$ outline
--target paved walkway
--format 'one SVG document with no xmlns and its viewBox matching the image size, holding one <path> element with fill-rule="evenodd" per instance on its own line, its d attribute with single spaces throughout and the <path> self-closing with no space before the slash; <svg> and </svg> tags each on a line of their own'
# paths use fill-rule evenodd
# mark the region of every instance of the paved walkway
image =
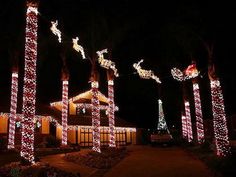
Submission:
<svg viewBox="0 0 236 177">
<path fill-rule="evenodd" d="M 190 155 L 180 148 L 176 147 L 168 147 L 162 148 L 146 146 L 129 146 L 130 155 L 124 159 L 119 163 L 111 169 L 107 170 L 98 170 L 69 162 L 64 161 L 63 158 L 64 154 L 47 156 L 42 158 L 41 161 L 50 163 L 52 165 L 73 173 L 80 172 L 81 177 L 130 177 L 212 177 L 213 175 L 201 161 L 197 159 Z"/>
</svg>

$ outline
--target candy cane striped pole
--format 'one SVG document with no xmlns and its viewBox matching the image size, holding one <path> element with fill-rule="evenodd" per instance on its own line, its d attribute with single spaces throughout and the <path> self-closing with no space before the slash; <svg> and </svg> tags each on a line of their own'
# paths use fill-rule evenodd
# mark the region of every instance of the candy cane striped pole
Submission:
<svg viewBox="0 0 236 177">
<path fill-rule="evenodd" d="M 11 102 L 9 124 L 8 141 L 8 149 L 14 149 L 15 147 L 15 127 L 16 119 L 17 103 L 18 84 L 18 71 L 13 71 L 12 76 L 11 94 Z"/>
<path fill-rule="evenodd" d="M 92 149 L 97 152 L 101 152 L 100 145 L 100 107 L 99 109 L 100 104 L 98 94 L 98 89 L 99 85 L 97 81 L 93 81 L 91 82 L 92 92 L 92 101 L 91 99 L 92 107 L 92 118 L 93 136 L 93 147 Z"/>
</svg>

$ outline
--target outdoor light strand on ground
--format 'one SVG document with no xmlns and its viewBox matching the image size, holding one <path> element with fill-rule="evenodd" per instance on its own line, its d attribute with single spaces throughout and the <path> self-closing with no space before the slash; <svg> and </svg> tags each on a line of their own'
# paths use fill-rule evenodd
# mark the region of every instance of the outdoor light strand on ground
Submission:
<svg viewBox="0 0 236 177">
<path fill-rule="evenodd" d="M 57 19 L 54 23 L 54 21 L 51 21 L 52 27 L 51 25 L 50 29 L 53 33 L 53 34 L 57 36 L 58 38 L 59 43 L 63 42 L 62 41 L 61 36 L 61 32 L 57 27 L 58 23 Z"/>
<path fill-rule="evenodd" d="M 138 63 L 134 63 L 133 66 L 137 71 L 140 77 L 144 79 L 154 79 L 157 83 L 161 83 L 160 79 L 156 76 L 155 76 L 153 71 L 149 70 L 146 70 L 142 69 L 140 65 L 143 61 L 144 60 L 140 60 Z"/>
<path fill-rule="evenodd" d="M 188 142 L 192 142 L 193 138 L 192 127 L 191 116 L 190 109 L 190 105 L 189 101 L 185 101 L 185 111 L 187 126 L 187 132 L 188 138 Z"/>
<path fill-rule="evenodd" d="M 10 112 L 9 125 L 8 142 L 8 149 L 12 149 L 15 148 L 15 132 L 16 120 L 17 102 L 18 84 L 18 71 L 13 71 L 12 75 L 11 92 L 11 103 Z"/>
<path fill-rule="evenodd" d="M 99 106 L 100 104 L 98 96 L 98 89 L 99 85 L 97 81 L 93 81 L 91 82 L 92 92 L 92 98 L 91 102 L 93 106 L 92 107 L 92 118 L 93 136 L 93 147 L 92 149 L 97 152 L 101 152 L 100 145 L 100 115 L 100 111 Z"/>
<path fill-rule="evenodd" d="M 115 110 L 114 97 L 114 81 L 112 80 L 108 80 L 108 91 L 109 107 L 108 111 L 109 127 L 109 134 L 110 132 L 109 141 L 109 145 L 110 147 L 114 147 L 116 146 L 115 143 L 115 118 L 114 114 Z"/>
<path fill-rule="evenodd" d="M 73 45 L 74 50 L 75 50 L 81 54 L 83 59 L 86 59 L 84 50 L 82 46 L 78 44 L 78 42 L 79 38 L 77 37 L 72 39 Z"/>
<path fill-rule="evenodd" d="M 23 115 L 22 126 L 21 149 L 21 155 L 25 160 L 31 162 L 29 163 L 34 163 L 34 126 L 35 108 L 36 96 L 35 98 L 36 92 L 36 78 L 37 44 L 37 31 L 38 27 L 37 23 L 38 21 L 37 17 L 38 13 L 37 7 L 37 3 L 27 3 L 28 8 L 27 9 L 26 23 L 25 50 L 25 64 L 24 75 L 23 98 Z"/>
<path fill-rule="evenodd" d="M 225 156 L 229 154 L 230 152 L 229 140 L 228 133 L 226 118 L 225 112 L 224 101 L 222 92 L 220 84 L 220 81 L 217 79 L 210 81 L 211 89 L 212 104 L 213 118 L 214 131 L 215 137 L 215 141 L 217 153 L 218 156 Z"/>
<path fill-rule="evenodd" d="M 68 110 L 68 81 L 67 79 L 69 78 L 63 78 L 66 80 L 63 80 L 63 84 L 62 97 L 62 145 L 67 145 L 67 126 Z"/>
<path fill-rule="evenodd" d="M 195 109 L 196 122 L 197 134 L 197 139 L 198 143 L 203 143 L 204 141 L 204 127 L 202 115 L 201 102 L 199 88 L 199 86 L 196 80 L 195 82 L 194 80 L 193 85 L 193 91 L 194 95 Z"/>
</svg>

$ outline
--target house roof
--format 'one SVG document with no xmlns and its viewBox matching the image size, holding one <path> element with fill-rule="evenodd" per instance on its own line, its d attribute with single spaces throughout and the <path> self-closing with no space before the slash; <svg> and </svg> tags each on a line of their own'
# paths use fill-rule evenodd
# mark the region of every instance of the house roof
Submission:
<svg viewBox="0 0 236 177">
<path fill-rule="evenodd" d="M 89 90 L 76 96 L 71 98 L 72 102 L 75 103 L 87 103 L 89 102 L 90 104 L 92 97 L 92 90 Z M 104 103 L 108 104 L 108 98 L 103 94 L 99 91 L 98 92 L 98 98 L 100 102 L 100 103 Z"/>
<path fill-rule="evenodd" d="M 91 126 L 92 122 L 92 120 L 91 111 L 86 111 L 86 113 L 81 113 L 78 115 L 68 115 L 68 125 L 76 125 Z M 38 108 L 37 114 L 40 115 L 51 116 L 55 118 L 61 125 L 61 111 L 53 107 L 44 105 L 39 109 Z M 117 116 L 115 116 L 115 126 L 118 127 L 136 127 L 135 125 Z M 100 125 L 103 126 L 107 126 L 109 125 L 108 118 L 103 110 L 102 112 L 101 110 Z"/>
</svg>

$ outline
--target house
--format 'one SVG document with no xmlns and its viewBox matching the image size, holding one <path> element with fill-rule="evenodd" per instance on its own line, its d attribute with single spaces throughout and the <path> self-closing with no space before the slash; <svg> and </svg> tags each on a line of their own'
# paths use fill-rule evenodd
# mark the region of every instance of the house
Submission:
<svg viewBox="0 0 236 177">
<path fill-rule="evenodd" d="M 92 94 L 91 90 L 85 92 L 75 96 L 69 99 L 68 112 L 68 142 L 72 144 L 78 144 L 81 146 L 89 147 L 93 145 L 92 138 L 92 124 L 91 109 L 92 107 L 91 102 Z M 35 142 L 40 143 L 44 137 L 49 135 L 53 135 L 60 139 L 62 138 L 62 123 L 61 119 L 62 101 L 53 102 L 48 105 L 41 105 L 36 108 L 35 125 Z M 115 133 L 116 145 L 136 144 L 136 129 L 134 125 L 116 116 L 115 119 Z M 106 114 L 106 111 L 108 107 L 108 99 L 103 93 L 99 92 L 98 96 L 100 103 L 100 137 L 101 145 L 105 146 L 109 144 L 109 127 L 108 118 Z M 3 110 L 0 110 L 0 138 L 1 136 L 7 137 L 8 133 L 9 123 L 9 113 L 5 113 L 8 111 L 1 112 Z M 16 134 L 15 143 L 20 144 L 20 139 L 21 134 L 20 129 L 20 122 L 22 118 L 22 114 L 17 114 L 16 123 Z M 117 112 L 118 108 L 119 107 L 115 106 Z"/>
</svg>

